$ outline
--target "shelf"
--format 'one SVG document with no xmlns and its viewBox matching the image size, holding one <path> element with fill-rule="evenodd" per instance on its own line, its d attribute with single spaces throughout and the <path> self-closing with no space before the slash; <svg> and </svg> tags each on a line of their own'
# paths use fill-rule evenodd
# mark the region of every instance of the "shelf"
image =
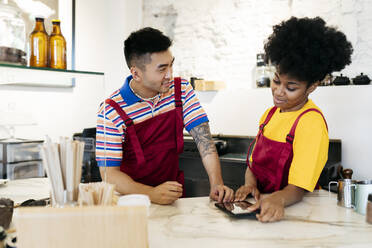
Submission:
<svg viewBox="0 0 372 248">
<path fill-rule="evenodd" d="M 67 70 L 48 68 L 30 67 L 18 65 L 4 64 L 0 64 L 0 86 L 17 86 L 34 87 L 71 88 L 75 86 L 75 82 L 76 78 L 85 77 L 104 77 L 104 73 L 100 72 L 87 71 Z"/>
</svg>

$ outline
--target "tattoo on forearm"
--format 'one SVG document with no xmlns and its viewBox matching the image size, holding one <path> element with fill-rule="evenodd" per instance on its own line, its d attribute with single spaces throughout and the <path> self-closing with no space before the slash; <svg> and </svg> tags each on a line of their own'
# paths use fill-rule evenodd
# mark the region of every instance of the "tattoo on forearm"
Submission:
<svg viewBox="0 0 372 248">
<path fill-rule="evenodd" d="M 214 143 L 210 132 L 210 128 L 208 123 L 203 123 L 199 125 L 190 130 L 190 133 L 196 143 L 201 156 L 203 158 L 208 155 L 214 153 L 216 153 L 216 148 Z"/>
</svg>

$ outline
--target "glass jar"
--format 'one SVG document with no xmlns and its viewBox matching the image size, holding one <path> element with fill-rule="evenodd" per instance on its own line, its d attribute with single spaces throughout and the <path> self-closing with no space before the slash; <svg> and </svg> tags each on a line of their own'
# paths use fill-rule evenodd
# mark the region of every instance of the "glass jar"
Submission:
<svg viewBox="0 0 372 248">
<path fill-rule="evenodd" d="M 66 69 L 66 42 L 64 37 L 61 32 L 60 24 L 60 20 L 52 20 L 53 28 L 52 32 L 49 38 L 49 61 L 50 61 L 49 65 L 51 68 L 62 69 Z"/>
<path fill-rule="evenodd" d="M 264 60 L 265 54 L 261 53 L 258 53 L 256 59 L 257 59 L 256 63 L 255 74 L 255 81 L 256 87 L 270 87 L 270 84 L 272 76 L 272 72 L 271 67 L 266 64 Z"/>
<path fill-rule="evenodd" d="M 0 62 L 20 64 L 24 64 L 26 62 L 24 56 L 25 56 L 26 40 L 25 22 L 21 16 L 21 11 L 17 7 L 9 5 L 7 0 L 0 0 Z"/>
</svg>

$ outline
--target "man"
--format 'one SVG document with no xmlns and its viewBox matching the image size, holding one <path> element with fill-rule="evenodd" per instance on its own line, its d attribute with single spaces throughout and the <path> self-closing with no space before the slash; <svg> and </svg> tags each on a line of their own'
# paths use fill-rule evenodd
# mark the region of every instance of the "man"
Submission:
<svg viewBox="0 0 372 248">
<path fill-rule="evenodd" d="M 210 197 L 214 200 L 227 202 L 233 200 L 233 191 L 223 184 L 218 156 L 211 135 L 207 116 L 198 101 L 190 84 L 186 81 L 179 78 L 172 79 L 172 69 L 174 58 L 170 50 L 171 40 L 158 30 L 151 28 L 144 28 L 131 34 L 124 44 L 124 54 L 131 74 L 126 80 L 122 88 L 114 92 L 101 107 L 98 114 L 97 129 L 96 157 L 103 178 L 106 176 L 107 181 L 116 185 L 116 190 L 123 194 L 137 193 L 149 195 L 151 202 L 162 204 L 170 204 L 183 195 L 183 188 L 184 176 L 178 165 L 178 155 L 183 149 L 183 128 L 185 127 L 195 140 L 210 181 Z M 106 162 L 106 175 L 103 173 Z"/>
</svg>

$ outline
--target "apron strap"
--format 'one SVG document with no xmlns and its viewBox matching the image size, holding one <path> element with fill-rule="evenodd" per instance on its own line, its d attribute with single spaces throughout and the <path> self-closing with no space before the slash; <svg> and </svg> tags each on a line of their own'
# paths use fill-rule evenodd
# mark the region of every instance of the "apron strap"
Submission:
<svg viewBox="0 0 372 248">
<path fill-rule="evenodd" d="M 267 124 L 270 120 L 274 114 L 277 108 L 275 105 L 274 107 L 272 107 L 267 116 L 265 120 L 259 127 L 259 132 L 261 132 L 262 134 L 263 130 L 263 129 Z"/>
<path fill-rule="evenodd" d="M 174 80 L 174 90 L 176 119 L 176 141 L 177 151 L 179 154 L 183 152 L 184 143 L 183 138 L 183 126 L 184 128 L 183 119 L 183 107 L 181 97 L 181 78 L 179 77 L 175 77 Z"/>
<path fill-rule="evenodd" d="M 145 159 L 143 153 L 143 151 L 137 136 L 132 119 L 128 117 L 124 110 L 120 107 L 118 103 L 111 99 L 106 99 L 105 103 L 108 104 L 114 108 L 120 116 L 124 122 L 126 127 L 126 131 L 128 135 L 132 142 L 136 157 L 137 163 L 140 166 L 145 164 Z"/>
<path fill-rule="evenodd" d="M 310 108 L 302 112 L 296 119 L 289 133 L 286 138 L 286 144 L 281 154 L 281 156 L 277 164 L 281 167 L 277 169 L 280 171 L 283 171 L 287 161 L 288 157 L 292 155 L 293 151 L 293 146 L 292 148 L 296 128 L 301 117 L 308 112 L 313 111 L 317 112 L 322 116 L 328 130 L 327 122 L 326 121 L 323 115 L 319 110 L 314 108 Z M 280 189 L 283 178 L 284 173 L 281 173 L 277 178 L 275 186 L 275 190 L 279 190 Z"/>
<path fill-rule="evenodd" d="M 293 143 L 295 132 L 296 128 L 301 117 L 308 112 L 313 111 L 318 112 L 322 117 L 325 123 L 327 129 L 328 131 L 328 126 L 326 121 L 323 115 L 319 110 L 314 108 L 311 108 L 304 111 L 298 116 L 293 125 L 289 133 L 288 135 L 287 133 L 286 141 L 291 144 Z"/>
<path fill-rule="evenodd" d="M 251 165 L 249 159 L 251 151 L 251 149 L 258 139 L 260 135 L 262 135 L 264 127 L 265 127 L 270 120 L 274 114 L 277 108 L 276 106 L 275 106 L 271 108 L 266 118 L 263 123 L 259 126 L 259 130 L 257 135 L 254 140 L 250 143 L 248 150 L 246 162 L 246 163 L 251 169 Z"/>
</svg>

